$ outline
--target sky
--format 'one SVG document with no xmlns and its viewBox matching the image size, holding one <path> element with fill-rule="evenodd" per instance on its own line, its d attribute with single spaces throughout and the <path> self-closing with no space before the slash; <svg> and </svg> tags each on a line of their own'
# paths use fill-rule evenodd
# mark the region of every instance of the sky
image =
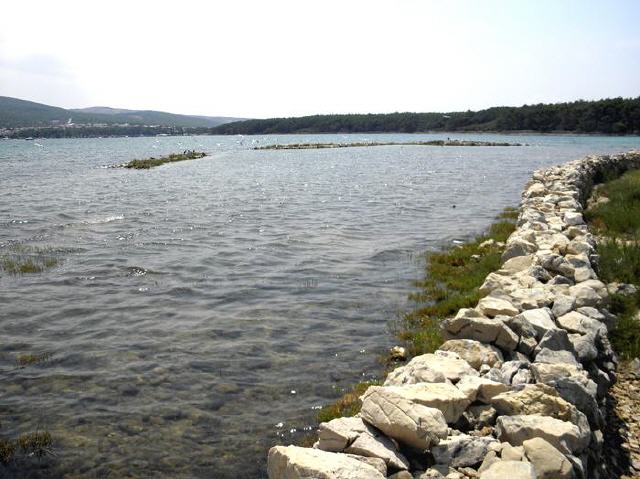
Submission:
<svg viewBox="0 0 640 479">
<path fill-rule="evenodd" d="M 169 111 L 176 113 L 257 118 L 333 113 L 476 110 L 492 106 L 640 96 L 640 0 L 339 0 L 182 0 L 178 2 L 136 0 L 100 2 L 65 0 L 22 0 L 3 3 L 0 19 L 0 94 L 67 108 L 98 106 Z"/>
</svg>

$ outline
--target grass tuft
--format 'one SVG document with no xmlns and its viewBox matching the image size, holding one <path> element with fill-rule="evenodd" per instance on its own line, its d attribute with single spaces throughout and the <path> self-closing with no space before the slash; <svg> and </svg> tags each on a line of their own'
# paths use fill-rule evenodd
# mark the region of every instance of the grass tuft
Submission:
<svg viewBox="0 0 640 479">
<path fill-rule="evenodd" d="M 604 184 L 597 190 L 596 199 L 607 198 L 607 202 L 599 202 L 587 210 L 586 217 L 598 234 L 613 237 L 632 239 L 638 239 L 640 234 L 640 170 L 628 172 L 620 177 Z"/>
<path fill-rule="evenodd" d="M 17 439 L 13 440 L 5 438 L 0 438 L 0 463 L 7 464 L 17 457 L 19 451 L 23 456 L 30 457 L 42 457 L 53 454 L 53 439 L 51 435 L 48 431 L 38 431 L 20 435 Z"/>
<path fill-rule="evenodd" d="M 15 275 L 41 273 L 59 265 L 61 261 L 57 255 L 57 251 L 49 247 L 38 247 L 26 245 L 13 245 L 8 253 L 0 254 L 0 270 L 4 271 L 9 274 Z"/>
<path fill-rule="evenodd" d="M 601 237 L 597 246 L 599 257 L 598 269 L 599 277 L 606 282 L 619 282 L 633 284 L 640 288 L 640 170 L 628 172 L 616 179 L 610 180 L 597 188 L 592 206 L 587 209 L 585 216 L 592 230 Z M 617 326 L 610 334 L 613 347 L 622 358 L 629 359 L 640 356 L 640 319 L 636 316 L 640 305 L 640 292 L 629 296 L 611 295 L 610 310 L 619 317 Z"/>
<path fill-rule="evenodd" d="M 353 416 L 359 412 L 361 407 L 361 403 L 359 397 L 367 390 L 369 386 L 381 384 L 377 381 L 359 382 L 349 391 L 334 403 L 323 407 L 318 413 L 317 418 L 318 422 L 326 422 L 339 417 L 349 417 Z"/>
</svg>

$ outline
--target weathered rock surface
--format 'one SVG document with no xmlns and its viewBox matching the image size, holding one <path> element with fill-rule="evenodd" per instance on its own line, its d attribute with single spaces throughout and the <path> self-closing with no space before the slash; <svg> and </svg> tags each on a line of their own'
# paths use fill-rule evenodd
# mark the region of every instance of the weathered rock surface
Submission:
<svg viewBox="0 0 640 479">
<path fill-rule="evenodd" d="M 498 365 L 504 361 L 503 355 L 499 349 L 493 346 L 469 339 L 453 339 L 445 342 L 439 349 L 456 353 L 463 359 L 469 363 L 473 368 L 477 370 L 484 364 L 491 366 Z"/>
<path fill-rule="evenodd" d="M 509 386 L 501 382 L 493 381 L 485 377 L 467 376 L 457 383 L 456 387 L 466 396 L 470 403 L 477 400 L 486 404 L 490 403 L 493 397 L 504 392 L 510 390 Z"/>
<path fill-rule="evenodd" d="M 515 461 L 499 461 L 494 462 L 480 474 L 479 479 L 536 479 L 536 475 L 533 467 L 530 463 Z"/>
<path fill-rule="evenodd" d="M 411 402 L 432 408 L 435 408 L 441 411 L 447 423 L 455 423 L 460 417 L 472 400 L 457 387 L 449 383 L 419 383 L 400 386 L 385 386 L 385 391 L 395 394 Z"/>
<path fill-rule="evenodd" d="M 588 447 L 590 439 L 589 431 L 583 431 L 574 424 L 547 416 L 533 415 L 520 415 L 518 416 L 499 416 L 496 425 L 496 431 L 500 440 L 515 445 L 521 445 L 524 441 L 538 437 L 542 438 L 561 451 L 569 451 L 574 454 L 578 454 Z"/>
<path fill-rule="evenodd" d="M 424 354 L 426 355 L 416 356 L 404 366 L 399 367 L 389 373 L 383 385 L 392 385 L 413 384 L 421 382 L 443 382 L 450 381 L 454 383 L 459 381 L 462 377 L 470 375 L 478 375 L 478 372 L 474 369 L 464 360 L 456 357 L 433 354 Z"/>
<path fill-rule="evenodd" d="M 503 299 L 489 297 L 485 297 L 480 300 L 477 307 L 478 311 L 487 317 L 492 318 L 499 315 L 514 316 L 519 313 L 518 309 L 514 307 L 511 303 Z"/>
<path fill-rule="evenodd" d="M 448 319 L 442 322 L 443 332 L 446 339 L 470 339 L 485 343 L 492 343 L 501 348 L 508 351 L 514 350 L 517 346 L 518 342 L 518 337 L 499 316 L 490 318 L 483 316 L 480 312 L 469 309 L 462 309 L 455 318 Z"/>
<path fill-rule="evenodd" d="M 275 446 L 270 449 L 268 460 L 268 475 L 270 479 L 384 479 L 385 476 L 372 466 L 344 455 L 314 449 L 295 446 Z"/>
<path fill-rule="evenodd" d="M 439 409 L 431 408 L 409 400 L 385 387 L 371 386 L 361 398 L 362 402 L 361 415 L 362 419 L 383 432 L 391 438 L 414 447 L 422 449 L 428 449 L 433 445 L 438 443 L 440 439 L 446 438 L 448 430 L 445 418 Z"/>
<path fill-rule="evenodd" d="M 339 418 L 320 424 L 318 434 L 318 449 L 334 452 L 344 452 L 360 456 L 380 458 L 388 465 L 396 469 L 408 469 L 409 465 L 408 461 L 398 450 L 394 443 L 380 432 L 367 424 L 360 417 Z"/>
<path fill-rule="evenodd" d="M 540 438 L 534 438 L 529 440 L 524 441 L 523 445 L 527 458 L 533 466 L 538 479 L 573 479 L 573 468 L 569 460 L 557 449 L 544 439 Z"/>
<path fill-rule="evenodd" d="M 530 415 L 534 414 L 553 417 L 565 421 L 574 421 L 576 416 L 576 407 L 563 399 L 552 386 L 541 384 L 528 384 L 523 389 L 506 392 L 493 397 L 490 404 L 495 408 L 499 415 Z"/>
<path fill-rule="evenodd" d="M 431 451 L 436 462 L 440 464 L 446 464 L 452 467 L 472 467 L 481 463 L 488 452 L 491 444 L 497 442 L 493 437 L 474 437 L 466 435 L 450 436 L 433 447 Z"/>
</svg>

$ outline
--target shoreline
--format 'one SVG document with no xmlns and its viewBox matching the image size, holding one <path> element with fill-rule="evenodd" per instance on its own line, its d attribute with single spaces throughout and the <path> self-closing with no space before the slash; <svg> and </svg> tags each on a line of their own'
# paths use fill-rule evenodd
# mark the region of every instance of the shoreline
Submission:
<svg viewBox="0 0 640 479">
<path fill-rule="evenodd" d="M 420 355 L 390 372 L 382 386 L 371 386 L 360 396 L 361 408 L 356 417 L 339 417 L 319 425 L 318 440 L 312 448 L 275 446 L 269 451 L 268 470 L 270 479 L 303 477 L 302 470 L 320 478 L 330 470 L 344 470 L 344 474 L 331 477 L 429 477 L 492 477 L 533 478 L 540 470 L 547 471 L 545 477 L 609 477 L 603 454 L 606 398 L 614 379 L 617 361 L 606 333 L 615 323 L 615 318 L 607 309 L 610 288 L 596 278 L 595 241 L 581 214 L 595 182 L 606 174 L 640 167 L 640 151 L 612 156 L 592 156 L 535 172 L 525 189 L 517 229 L 507 240 L 500 269 L 489 274 L 480 288 L 482 295 L 475 308 L 463 308 L 441 323 L 444 342 L 435 352 Z"/>
<path fill-rule="evenodd" d="M 243 134 L 231 133 L 226 134 L 198 133 L 168 134 L 132 135 L 107 135 L 73 136 L 64 137 L 56 136 L 4 137 L 0 137 L 0 141 L 19 140 L 27 141 L 44 139 L 51 140 L 116 138 L 142 138 L 165 137 L 206 136 L 232 137 L 234 136 L 249 137 L 282 136 L 347 135 L 454 135 L 458 134 L 469 135 L 494 135 L 517 136 L 555 136 L 566 137 L 570 136 L 585 137 L 640 137 L 640 133 L 620 134 L 590 132 L 586 133 L 565 131 L 545 132 L 540 132 L 533 130 L 508 130 L 504 131 L 482 130 L 458 130 L 450 131 L 431 130 L 419 132 L 408 132 L 394 131 L 382 132 L 378 131 L 338 133 L 334 132 L 302 132 L 280 133 Z"/>
</svg>

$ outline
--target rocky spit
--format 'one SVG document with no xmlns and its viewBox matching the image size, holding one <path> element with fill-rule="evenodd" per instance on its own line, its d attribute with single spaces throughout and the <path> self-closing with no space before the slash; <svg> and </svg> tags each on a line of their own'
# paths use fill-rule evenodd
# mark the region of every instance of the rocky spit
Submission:
<svg viewBox="0 0 640 479">
<path fill-rule="evenodd" d="M 318 439 L 312 448 L 276 446 L 269 451 L 268 472 L 270 479 L 380 479 L 459 479 L 470 478 L 551 479 L 632 477 L 638 465 L 638 430 L 637 407 L 638 377 L 631 366 L 624 387 L 616 389 L 617 359 L 608 339 L 608 330 L 615 326 L 616 318 L 606 309 L 611 287 L 597 279 L 596 241 L 584 223 L 583 208 L 593 186 L 603 175 L 640 167 L 640 151 L 613 156 L 591 156 L 534 173 L 524 192 L 517 228 L 505 245 L 502 268 L 488 275 L 480 291 L 485 295 L 473 309 L 463 309 L 441 324 L 445 342 L 435 353 L 418 356 L 391 372 L 382 386 L 372 386 L 361 396 L 362 408 L 357 416 L 334 419 L 319 425 Z M 608 440 L 617 434 L 619 440 L 614 450 Z"/>
</svg>

